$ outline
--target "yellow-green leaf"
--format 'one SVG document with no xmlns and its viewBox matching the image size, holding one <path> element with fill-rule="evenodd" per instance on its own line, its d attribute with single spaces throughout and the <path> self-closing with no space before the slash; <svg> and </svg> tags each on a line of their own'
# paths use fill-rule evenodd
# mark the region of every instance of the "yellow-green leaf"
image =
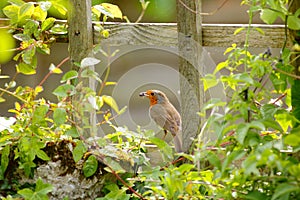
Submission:
<svg viewBox="0 0 300 200">
<path fill-rule="evenodd" d="M 118 113 L 119 113 L 119 109 L 117 104 L 116 102 L 111 96 L 103 95 L 102 98 L 105 103 L 109 105 L 112 109 Z"/>
<path fill-rule="evenodd" d="M 115 17 L 113 18 L 119 18 L 121 19 L 123 15 L 122 14 L 121 10 L 120 9 L 117 5 L 115 5 L 108 3 L 102 3 L 101 5 Z"/>
</svg>

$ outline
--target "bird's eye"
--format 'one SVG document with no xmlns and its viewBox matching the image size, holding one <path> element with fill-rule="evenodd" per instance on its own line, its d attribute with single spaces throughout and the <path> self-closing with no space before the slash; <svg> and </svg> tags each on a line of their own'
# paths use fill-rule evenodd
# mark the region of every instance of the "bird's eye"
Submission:
<svg viewBox="0 0 300 200">
<path fill-rule="evenodd" d="M 154 96 L 154 92 L 151 92 L 150 95 L 153 96 Z"/>
</svg>

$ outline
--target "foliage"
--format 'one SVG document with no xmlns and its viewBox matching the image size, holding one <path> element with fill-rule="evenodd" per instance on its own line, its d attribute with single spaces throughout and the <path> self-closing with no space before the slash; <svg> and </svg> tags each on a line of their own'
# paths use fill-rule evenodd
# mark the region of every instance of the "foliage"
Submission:
<svg viewBox="0 0 300 200">
<path fill-rule="evenodd" d="M 205 91 L 219 84 L 224 88 L 228 101 L 212 98 L 198 113 L 204 120 L 201 133 L 217 135 L 217 141 L 206 143 L 201 140 L 201 134 L 196 141 L 191 153 L 181 153 L 177 159 L 170 148 L 164 141 L 155 138 L 152 131 L 143 130 L 131 131 L 126 128 L 113 125 L 112 110 L 121 115 L 125 108 L 120 110 L 112 97 L 102 93 L 104 87 L 109 85 L 106 78 L 102 80 L 96 72 L 91 70 L 88 66 L 100 63 L 96 58 L 84 58 L 78 65 L 78 71 L 72 70 L 64 73 L 60 84 L 52 93 L 57 96 L 57 102 L 51 102 L 37 96 L 43 91 L 43 84 L 51 74 L 62 74 L 61 65 L 69 59 L 65 59 L 57 65 L 52 64 L 49 68 L 49 72 L 41 83 L 34 87 L 24 86 L 16 86 L 15 77 L 9 81 L 1 91 L 1 101 L 5 100 L 4 95 L 8 94 L 16 98 L 15 108 L 9 110 L 17 118 L 15 123 L 0 133 L 0 147 L 1 157 L 0 174 L 1 188 L 13 190 L 26 199 L 48 199 L 47 195 L 53 188 L 39 178 L 34 186 L 26 187 L 9 182 L 8 167 L 12 162 L 17 162 L 17 168 L 22 169 L 27 176 L 32 176 L 38 160 L 47 161 L 51 159 L 45 152 L 46 143 L 64 140 L 71 140 L 77 144 L 72 152 L 74 161 L 84 160 L 82 171 L 87 178 L 96 174 L 99 167 L 103 165 L 105 170 L 116 178 L 106 184 L 102 191 L 105 196 L 97 199 L 275 199 L 297 199 L 300 193 L 300 172 L 299 151 L 300 147 L 299 124 L 299 77 L 294 74 L 295 69 L 292 64 L 293 51 L 284 44 L 280 58 L 272 57 L 270 51 L 256 55 L 249 52 L 249 38 L 252 30 L 263 34 L 263 30 L 251 28 L 252 17 L 257 13 L 261 13 L 261 19 L 267 23 L 273 23 L 278 16 L 285 22 L 287 28 L 299 31 L 299 8 L 294 14 L 289 11 L 289 2 L 285 0 L 259 0 L 246 1 L 242 3 L 249 5 L 249 27 L 236 30 L 234 34 L 242 34 L 245 29 L 246 39 L 244 48 L 234 44 L 226 50 L 227 60 L 218 64 L 213 74 L 208 74 L 202 79 Z M 5 7 L 3 13 L 10 18 L 13 37 L 20 41 L 19 53 L 14 57 L 17 62 L 17 74 L 34 74 L 37 66 L 36 52 L 50 54 L 50 45 L 55 39 L 55 34 L 66 34 L 66 27 L 55 24 L 55 19 L 47 16 L 49 10 L 54 8 L 63 15 L 68 9 L 57 0 L 28 3 L 18 0 L 10 0 L 11 4 Z M 125 19 L 120 10 L 115 6 L 102 3 L 93 6 L 93 19 L 105 21 L 109 18 Z M 107 123 L 115 130 L 102 138 L 87 139 L 93 132 L 90 119 L 90 113 L 94 113 L 102 119 L 97 126 Z M 165 165 L 153 167 L 147 155 L 150 143 L 156 145 Z M 92 78 L 101 85 L 98 92 L 92 90 L 83 83 Z M 108 54 L 102 51 L 100 46 L 95 46 L 95 52 L 101 52 L 109 59 L 117 53 Z M 104 38 L 109 33 L 100 26 L 99 30 Z M 217 73 L 225 70 L 229 73 L 218 78 Z M 109 106 L 110 110 L 104 110 L 105 103 Z M 146 8 L 148 4 L 141 0 Z M 8 195 L 6 199 L 13 199 Z"/>
<path fill-rule="evenodd" d="M 26 188 L 18 191 L 19 194 L 26 200 L 37 200 L 35 199 L 47 200 L 49 199 L 47 195 L 48 193 L 52 191 L 52 186 L 50 184 L 44 183 L 43 183 L 42 179 L 39 178 L 36 183 L 35 189 L 34 191 L 30 189 Z"/>
</svg>

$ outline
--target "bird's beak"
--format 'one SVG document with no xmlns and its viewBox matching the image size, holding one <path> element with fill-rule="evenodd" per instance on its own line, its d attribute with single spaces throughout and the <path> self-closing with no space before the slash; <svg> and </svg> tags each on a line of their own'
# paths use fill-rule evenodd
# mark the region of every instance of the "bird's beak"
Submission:
<svg viewBox="0 0 300 200">
<path fill-rule="evenodd" d="M 142 92 L 138 95 L 141 97 L 147 96 L 145 97 L 149 96 L 146 92 Z"/>
</svg>

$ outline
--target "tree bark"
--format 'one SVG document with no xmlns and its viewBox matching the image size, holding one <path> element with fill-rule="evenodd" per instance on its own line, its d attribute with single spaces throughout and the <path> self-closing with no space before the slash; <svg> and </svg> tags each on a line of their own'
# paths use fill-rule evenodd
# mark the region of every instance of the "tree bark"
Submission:
<svg viewBox="0 0 300 200">
<path fill-rule="evenodd" d="M 92 48 L 93 50 L 93 29 L 91 15 L 91 0 L 70 0 L 70 4 L 71 8 L 69 14 L 69 49 L 70 57 L 72 65 L 72 69 L 76 70 L 79 68 L 73 63 L 80 63 L 83 58 L 89 57 L 93 57 Z M 87 114 L 90 127 L 91 127 L 88 135 L 92 136 L 96 134 L 96 114 L 93 112 Z M 83 82 L 85 87 L 89 87 L 95 91 L 96 89 L 95 80 L 91 79 Z M 89 66 L 91 70 L 94 70 L 94 66 Z"/>
<path fill-rule="evenodd" d="M 178 46 L 180 58 L 179 73 L 180 71 L 180 83 L 181 105 L 182 128 L 183 150 L 188 151 L 193 141 L 191 138 L 196 138 L 200 131 L 200 118 L 197 114 L 200 110 L 203 98 L 200 85 L 201 69 L 200 62 L 201 64 L 202 40 L 202 28 L 201 26 L 202 22 L 200 14 L 201 12 L 201 0 L 177 0 L 177 18 L 178 40 Z"/>
</svg>

